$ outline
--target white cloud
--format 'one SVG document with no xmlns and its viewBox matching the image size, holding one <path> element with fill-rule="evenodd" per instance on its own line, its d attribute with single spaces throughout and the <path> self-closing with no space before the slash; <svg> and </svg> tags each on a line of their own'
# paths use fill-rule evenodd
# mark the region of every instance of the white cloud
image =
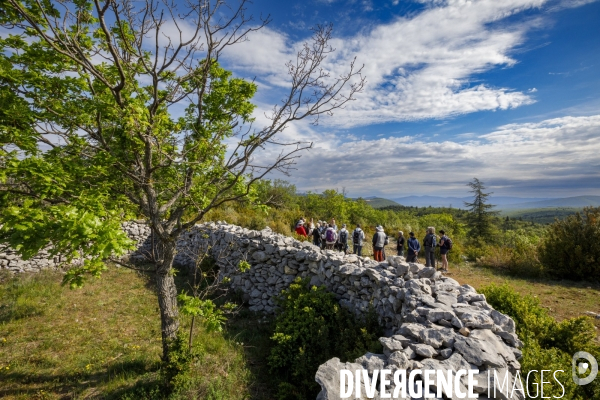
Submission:
<svg viewBox="0 0 600 400">
<path fill-rule="evenodd" d="M 345 187 L 352 196 L 377 194 L 390 197 L 416 194 L 465 194 L 465 184 L 475 176 L 487 183 L 499 195 L 557 196 L 561 195 L 598 194 L 600 183 L 598 154 L 600 150 L 600 115 L 581 117 L 565 117 L 546 120 L 541 122 L 504 125 L 490 133 L 478 136 L 466 133 L 460 142 L 451 140 L 426 142 L 412 137 L 392 137 L 367 140 L 339 139 L 332 135 L 321 137 L 316 148 L 304 153 L 291 179 L 301 190 L 320 190 Z M 304 134 L 301 127 L 294 132 L 298 139 Z"/>
<path fill-rule="evenodd" d="M 512 67 L 518 62 L 510 56 L 513 50 L 524 43 L 526 34 L 538 21 L 506 22 L 505 18 L 528 9 L 541 7 L 547 0 L 424 0 L 426 9 L 418 14 L 396 19 L 391 23 L 379 25 L 368 31 L 357 33 L 354 37 L 332 39 L 332 44 L 337 50 L 327 61 L 325 67 L 336 74 L 344 72 L 355 54 L 359 63 L 365 65 L 364 72 L 368 81 L 365 91 L 357 100 L 325 122 L 342 127 L 356 126 L 394 121 L 405 121 L 452 116 L 484 110 L 494 110 L 514 108 L 534 102 L 528 93 L 482 83 L 474 84 L 476 75 L 503 66 Z M 284 64 L 295 56 L 295 51 L 302 43 L 292 41 L 285 34 L 266 28 L 252 35 L 249 41 L 232 49 L 226 58 L 234 69 L 257 75 L 258 79 L 270 85 L 285 87 L 288 81 Z"/>
</svg>

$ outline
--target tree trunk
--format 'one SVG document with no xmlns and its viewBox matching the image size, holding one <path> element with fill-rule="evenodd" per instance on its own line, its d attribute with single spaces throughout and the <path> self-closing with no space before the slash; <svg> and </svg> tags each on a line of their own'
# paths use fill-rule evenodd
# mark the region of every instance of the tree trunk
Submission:
<svg viewBox="0 0 600 400">
<path fill-rule="evenodd" d="M 171 241 L 167 242 L 161 241 L 162 247 L 162 261 L 157 265 L 156 276 L 157 292 L 161 318 L 161 325 L 163 352 L 163 361 L 169 362 L 169 346 L 176 337 L 179 329 L 179 317 L 177 301 L 177 292 L 172 271 L 172 265 L 176 252 L 175 241 Z"/>
</svg>

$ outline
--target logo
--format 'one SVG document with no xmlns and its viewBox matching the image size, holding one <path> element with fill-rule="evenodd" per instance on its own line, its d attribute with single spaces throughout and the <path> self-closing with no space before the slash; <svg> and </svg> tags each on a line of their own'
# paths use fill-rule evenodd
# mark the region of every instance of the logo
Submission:
<svg viewBox="0 0 600 400">
<path fill-rule="evenodd" d="M 598 373 L 598 364 L 595 358 L 589 353 L 581 351 L 574 354 L 572 360 L 572 373 L 573 381 L 578 385 L 586 385 L 593 381 L 596 377 Z M 581 375 L 585 375 L 590 370 L 588 377 L 580 377 Z"/>
</svg>

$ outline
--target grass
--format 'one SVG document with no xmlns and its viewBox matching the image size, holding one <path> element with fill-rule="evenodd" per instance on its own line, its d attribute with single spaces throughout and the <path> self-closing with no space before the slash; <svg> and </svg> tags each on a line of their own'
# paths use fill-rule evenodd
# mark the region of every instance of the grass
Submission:
<svg viewBox="0 0 600 400">
<path fill-rule="evenodd" d="M 94 399 L 141 398 L 149 396 L 157 386 L 161 352 L 160 327 L 157 300 L 148 277 L 129 270 L 112 268 L 100 279 L 92 281 L 79 291 L 60 286 L 62 275 L 48 271 L 38 274 L 12 277 L 5 274 L 0 277 L 0 399 Z M 268 340 L 250 325 L 258 318 L 249 313 L 229 322 L 237 331 L 206 334 L 201 326 L 196 332 L 195 348 L 201 355 L 194 366 L 193 380 L 179 398 L 222 399 L 269 398 L 268 390 L 254 382 L 261 382 L 252 369 L 252 363 L 257 362 L 261 372 L 264 362 L 259 354 L 254 354 L 254 342 Z"/>
</svg>

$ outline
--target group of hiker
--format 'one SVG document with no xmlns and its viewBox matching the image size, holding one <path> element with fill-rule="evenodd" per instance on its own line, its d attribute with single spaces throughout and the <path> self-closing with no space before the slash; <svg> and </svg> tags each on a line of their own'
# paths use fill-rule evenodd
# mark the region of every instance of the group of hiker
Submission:
<svg viewBox="0 0 600 400">
<path fill-rule="evenodd" d="M 351 236 L 344 223 L 339 231 L 334 218 L 329 221 L 319 221 L 315 224 L 312 218 L 309 222 L 302 218 L 295 225 L 295 232 L 299 235 L 312 238 L 313 244 L 323 249 L 337 250 L 348 254 L 348 239 L 352 240 L 354 254 L 361 256 L 366 236 L 358 223 Z M 448 272 L 448 267 L 447 253 L 452 249 L 452 240 L 446 235 L 444 230 L 440 230 L 440 238 L 436 235 L 434 227 L 428 227 L 423 242 L 426 267 L 436 267 L 435 252 L 436 247 L 440 247 L 441 263 L 440 271 Z M 422 248 L 420 243 L 413 232 L 409 232 L 408 240 L 404 236 L 403 231 L 399 231 L 396 241 L 398 256 L 405 256 L 407 262 L 418 262 L 417 258 Z M 386 260 L 385 248 L 389 243 L 389 239 L 382 226 L 378 225 L 372 239 L 374 258 L 377 262 Z"/>
</svg>

